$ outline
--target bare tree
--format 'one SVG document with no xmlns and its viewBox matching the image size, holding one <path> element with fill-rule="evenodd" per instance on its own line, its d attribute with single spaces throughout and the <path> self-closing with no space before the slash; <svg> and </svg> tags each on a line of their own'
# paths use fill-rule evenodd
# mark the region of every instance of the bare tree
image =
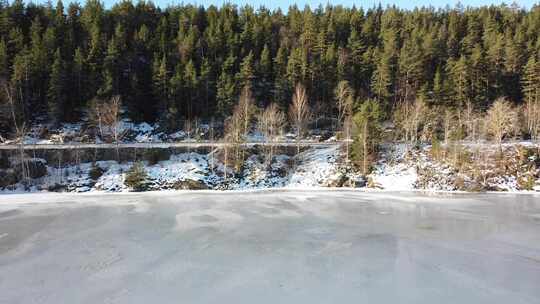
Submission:
<svg viewBox="0 0 540 304">
<path fill-rule="evenodd" d="M 241 166 L 242 161 L 240 153 L 240 148 L 241 144 L 245 139 L 243 132 L 244 128 L 244 122 L 242 112 L 242 108 L 239 103 L 234 108 L 232 116 L 226 119 L 225 123 L 224 146 L 224 154 L 225 178 L 227 178 L 227 169 L 229 161 L 230 155 L 228 150 L 229 146 L 232 147 L 234 155 L 233 161 L 235 170 Z"/>
<path fill-rule="evenodd" d="M 524 114 L 527 124 L 527 130 L 530 135 L 532 140 L 540 140 L 540 100 L 529 98 L 524 106 L 523 110 Z"/>
<path fill-rule="evenodd" d="M 449 142 L 451 130 L 453 115 L 451 111 L 447 109 L 445 112 L 443 124 L 444 130 L 444 144 L 447 146 Z"/>
<path fill-rule="evenodd" d="M 184 120 L 184 124 L 183 127 L 184 131 L 187 135 L 187 139 L 190 140 L 193 132 L 193 121 L 189 118 L 188 118 Z"/>
<path fill-rule="evenodd" d="M 124 135 L 120 124 L 121 104 L 121 99 L 119 95 L 116 95 L 106 102 L 98 101 L 93 99 L 89 114 L 91 123 L 98 128 L 101 138 L 110 137 L 116 144 L 117 159 L 119 156 L 119 149 L 118 145 L 120 140 Z"/>
<path fill-rule="evenodd" d="M 271 103 L 265 110 L 261 112 L 258 118 L 258 128 L 261 133 L 265 136 L 265 141 L 270 144 L 267 148 L 267 156 L 266 158 L 269 163 L 271 163 L 273 155 L 274 147 L 274 142 L 279 134 L 280 135 L 286 122 L 285 115 L 279 108 L 276 103 Z"/>
<path fill-rule="evenodd" d="M 248 136 L 253 118 L 256 111 L 256 107 L 254 101 L 251 90 L 248 86 L 244 87 L 240 96 L 238 106 L 237 104 L 236 114 L 241 121 L 241 134 L 244 138 Z"/>
<path fill-rule="evenodd" d="M 465 104 L 465 107 L 464 112 L 461 117 L 464 117 L 465 132 L 467 137 L 471 137 L 472 136 L 473 141 L 474 139 L 474 120 L 475 118 L 473 106 L 472 102 L 468 99 Z"/>
<path fill-rule="evenodd" d="M 121 99 L 119 95 L 116 95 L 111 98 L 108 103 L 104 104 L 102 116 L 103 124 L 107 126 L 113 137 L 114 141 L 118 144 L 121 137 L 120 115 L 121 107 Z"/>
<path fill-rule="evenodd" d="M 300 139 L 303 135 L 305 131 L 309 119 L 310 113 L 310 109 L 308 103 L 308 99 L 306 91 L 304 86 L 300 84 L 296 84 L 292 102 L 289 108 L 289 116 L 291 123 L 292 127 L 296 130 L 297 134 L 296 138 L 297 144 L 297 154 L 300 150 Z"/>
<path fill-rule="evenodd" d="M 502 141 L 504 136 L 512 132 L 517 121 L 517 117 L 516 112 L 513 108 L 511 104 L 504 98 L 498 98 L 489 109 L 486 116 L 487 121 L 486 123 L 489 131 L 498 145 L 502 152 Z"/>
<path fill-rule="evenodd" d="M 209 129 L 209 140 L 212 144 L 213 143 L 215 139 L 214 128 L 214 117 L 212 117 L 210 122 Z M 215 150 L 210 152 L 210 162 L 211 172 L 214 173 L 214 153 L 217 151 Z"/>
<path fill-rule="evenodd" d="M 344 80 L 339 82 L 334 92 L 335 97 L 337 105 L 338 113 L 338 121 L 341 123 L 346 115 L 348 115 L 351 110 L 354 96 L 354 92 L 350 87 L 348 81 Z"/>
<path fill-rule="evenodd" d="M 120 122 L 121 104 L 121 99 L 119 95 L 115 95 L 109 100 L 105 102 L 94 99 L 91 103 L 92 103 L 89 114 L 91 123 L 98 128 L 101 137 L 104 138 L 110 136 L 117 143 L 122 137 Z"/>
<path fill-rule="evenodd" d="M 350 87 L 348 82 L 344 80 L 344 81 L 339 82 L 334 92 L 337 105 L 338 113 L 338 121 L 343 132 L 344 133 L 346 149 L 346 161 L 349 162 L 349 151 L 350 139 L 352 123 L 352 109 L 354 97 L 354 91 Z"/>
<path fill-rule="evenodd" d="M 90 101 L 88 114 L 90 126 L 93 128 L 97 128 L 99 135 L 100 138 L 103 138 L 105 134 L 104 135 L 104 130 L 102 118 L 102 103 L 98 100 L 95 98 Z"/>
<path fill-rule="evenodd" d="M 345 138 L 346 156 L 346 162 L 349 162 L 350 151 L 350 147 L 351 141 L 352 141 L 351 136 L 353 125 L 353 118 L 352 113 L 344 117 L 343 128 Z"/>
<path fill-rule="evenodd" d="M 415 143 L 418 139 L 418 134 L 421 123 L 423 123 L 427 109 L 424 102 L 422 98 L 417 98 L 412 102 L 406 101 L 399 104 L 394 112 L 394 120 L 396 124 L 403 132 L 404 138 L 406 142 Z"/>
<path fill-rule="evenodd" d="M 24 150 L 25 150 L 24 144 L 24 137 L 27 131 L 26 129 L 25 122 L 19 125 L 16 112 L 16 100 L 14 96 L 14 91 L 12 86 L 6 81 L 2 79 L 1 83 L 4 93 L 6 99 L 9 106 L 9 109 L 15 130 L 16 136 L 19 140 L 19 153 L 22 179 L 25 183 L 29 178 L 29 169 L 28 165 L 26 161 Z"/>
</svg>

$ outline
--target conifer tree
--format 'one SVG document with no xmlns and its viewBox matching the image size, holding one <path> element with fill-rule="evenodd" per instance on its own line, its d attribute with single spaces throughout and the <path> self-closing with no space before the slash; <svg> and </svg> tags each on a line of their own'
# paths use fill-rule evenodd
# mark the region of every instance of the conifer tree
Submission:
<svg viewBox="0 0 540 304">
<path fill-rule="evenodd" d="M 356 113 L 353 119 L 355 127 L 355 134 L 353 143 L 352 156 L 354 161 L 358 163 L 363 174 L 368 174 L 370 170 L 374 155 L 377 149 L 380 138 L 380 122 L 382 118 L 381 108 L 376 100 L 368 99 L 362 103 L 359 109 Z"/>
<path fill-rule="evenodd" d="M 67 92 L 66 87 L 67 81 L 65 68 L 65 64 L 61 56 L 60 49 L 57 49 L 54 56 L 54 60 L 51 71 L 48 90 L 47 94 L 48 108 L 48 112 L 49 116 L 53 121 L 57 123 L 59 119 L 63 119 L 65 114 L 64 112 L 67 99 Z"/>
<path fill-rule="evenodd" d="M 236 84 L 232 73 L 233 71 L 235 61 L 235 57 L 231 54 L 225 61 L 222 68 L 220 76 L 218 80 L 217 87 L 217 111 L 223 118 L 230 114 L 234 103 L 235 96 Z"/>
<path fill-rule="evenodd" d="M 160 58 L 157 56 L 154 57 L 153 72 L 153 91 L 158 103 L 160 104 L 160 111 L 165 112 L 169 107 L 169 77 L 167 67 L 167 59 L 165 55 Z"/>
<path fill-rule="evenodd" d="M 184 79 L 184 88 L 186 95 L 185 95 L 187 114 L 188 119 L 192 119 L 194 115 L 194 108 L 195 104 L 198 100 L 197 91 L 198 82 L 196 69 L 192 60 L 190 60 L 185 67 L 183 81 Z"/>
<path fill-rule="evenodd" d="M 6 79 L 8 77 L 9 73 L 9 61 L 7 50 L 7 46 L 4 39 L 1 39 L 0 42 L 0 78 Z"/>
<path fill-rule="evenodd" d="M 254 63 L 253 52 L 250 51 L 248 55 L 243 59 L 240 66 L 240 70 L 237 76 L 237 81 L 238 85 L 242 88 L 248 88 L 251 90 L 254 86 L 255 76 Z"/>
</svg>

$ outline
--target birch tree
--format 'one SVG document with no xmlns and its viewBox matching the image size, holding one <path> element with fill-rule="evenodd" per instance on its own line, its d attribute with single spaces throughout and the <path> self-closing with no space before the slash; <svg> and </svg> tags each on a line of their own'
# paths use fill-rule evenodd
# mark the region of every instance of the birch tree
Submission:
<svg viewBox="0 0 540 304">
<path fill-rule="evenodd" d="M 9 109 L 15 130 L 15 134 L 19 141 L 19 152 L 21 171 L 21 177 L 24 182 L 28 181 L 29 177 L 29 168 L 25 156 L 24 137 L 27 133 L 25 123 L 19 124 L 19 120 L 17 119 L 16 100 L 13 87 L 5 80 L 1 80 L 1 84 L 4 92 L 5 97 L 9 106 Z"/>
<path fill-rule="evenodd" d="M 274 149 L 274 143 L 277 138 L 282 132 L 284 126 L 286 122 L 285 115 L 279 108 L 276 103 L 271 103 L 265 110 L 261 112 L 258 118 L 258 128 L 261 133 L 265 136 L 265 140 L 268 144 L 267 151 L 267 156 L 266 158 L 269 163 L 271 163 L 273 155 Z"/>
<path fill-rule="evenodd" d="M 514 130 L 514 127 L 517 122 L 517 115 L 511 104 L 504 98 L 498 98 L 489 109 L 487 113 L 487 126 L 490 133 L 499 147 L 502 153 L 502 142 L 503 138 Z"/>
<path fill-rule="evenodd" d="M 349 162 L 349 153 L 350 137 L 352 121 L 352 109 L 354 97 L 354 91 L 350 87 L 348 81 L 340 81 L 334 92 L 338 110 L 338 121 L 344 136 L 346 149 L 346 161 Z"/>
<path fill-rule="evenodd" d="M 540 62 L 538 62 L 534 56 L 531 56 L 524 68 L 524 75 L 522 81 L 522 90 L 524 97 L 525 104 L 524 105 L 524 114 L 526 121 L 527 130 L 533 140 L 538 140 L 540 133 Z"/>
<path fill-rule="evenodd" d="M 402 130 L 405 141 L 414 144 L 418 139 L 418 134 L 420 126 L 424 121 L 427 108 L 422 98 L 416 98 L 414 102 L 404 101 L 399 104 L 394 112 L 394 121 L 397 126 Z"/>
<path fill-rule="evenodd" d="M 297 153 L 299 153 L 300 149 L 300 140 L 304 133 L 310 116 L 310 108 L 308 102 L 308 98 L 305 87 L 301 84 L 299 82 L 296 86 L 291 105 L 289 107 L 289 117 L 291 125 L 296 131 Z"/>
<path fill-rule="evenodd" d="M 235 170 L 239 169 L 243 161 L 243 160 L 240 154 L 240 145 L 245 139 L 243 132 L 244 124 L 241 105 L 237 104 L 234 108 L 232 116 L 226 119 L 225 123 L 224 146 L 224 152 L 225 178 L 227 178 L 227 169 L 230 156 L 228 150 L 229 146 L 232 146 L 234 154 L 234 164 Z"/>
<path fill-rule="evenodd" d="M 253 96 L 251 90 L 249 86 L 245 86 L 243 89 L 239 99 L 239 102 L 237 106 L 233 115 L 237 115 L 241 123 L 241 134 L 245 139 L 249 135 L 251 125 L 256 109 Z"/>
<path fill-rule="evenodd" d="M 106 102 L 102 102 L 98 100 L 93 100 L 90 113 L 90 119 L 94 126 L 98 127 L 101 138 L 110 137 L 116 144 L 117 159 L 119 156 L 119 149 L 118 145 L 120 140 L 123 136 L 123 134 L 120 123 L 121 106 L 121 99 L 119 95 L 115 95 Z"/>
</svg>

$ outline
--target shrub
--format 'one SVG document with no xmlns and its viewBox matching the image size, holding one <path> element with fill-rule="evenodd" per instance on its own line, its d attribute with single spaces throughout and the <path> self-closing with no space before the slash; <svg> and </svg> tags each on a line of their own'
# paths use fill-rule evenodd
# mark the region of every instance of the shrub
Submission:
<svg viewBox="0 0 540 304">
<path fill-rule="evenodd" d="M 143 191 L 147 190 L 148 186 L 148 175 L 144 167 L 143 163 L 137 161 L 128 171 L 124 180 L 125 185 L 131 188 L 135 191 Z"/>
<path fill-rule="evenodd" d="M 532 174 L 528 174 L 519 178 L 518 179 L 518 185 L 521 190 L 529 190 L 529 191 L 533 190 L 533 189 L 535 185 L 535 179 L 533 175 Z"/>
<path fill-rule="evenodd" d="M 95 163 L 93 163 L 91 168 L 89 172 L 89 176 L 92 180 L 96 181 L 97 180 L 103 175 L 104 171 L 102 168 Z"/>
</svg>

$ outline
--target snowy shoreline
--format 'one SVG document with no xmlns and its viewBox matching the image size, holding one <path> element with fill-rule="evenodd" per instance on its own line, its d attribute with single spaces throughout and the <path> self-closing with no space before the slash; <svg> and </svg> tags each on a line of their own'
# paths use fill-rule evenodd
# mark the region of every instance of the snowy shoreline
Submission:
<svg viewBox="0 0 540 304">
<path fill-rule="evenodd" d="M 531 193 L 540 192 L 540 182 L 537 155 L 527 156 L 528 151 L 536 151 L 535 146 L 516 145 L 506 147 L 503 162 L 487 158 L 475 159 L 489 154 L 493 155 L 497 149 L 484 149 L 482 154 L 469 150 L 461 150 L 472 162 L 455 165 L 452 157 L 441 159 L 436 157 L 430 146 L 415 148 L 397 144 L 384 147 L 370 174 L 363 175 L 344 159 L 344 153 L 339 144 L 326 147 L 311 147 L 296 155 L 278 154 L 273 156 L 271 162 L 267 162 L 266 155 L 261 151 L 251 150 L 240 168 L 233 168 L 233 164 L 226 165 L 219 157 L 209 153 L 192 152 L 172 154 L 155 161 L 147 160 L 130 161 L 100 160 L 58 167 L 53 160 L 35 158 L 29 159 L 41 175 L 24 184 L 18 183 L 0 187 L 0 194 L 58 192 L 85 192 L 96 193 L 152 191 L 179 191 L 192 190 L 222 193 L 230 192 L 279 191 L 289 190 L 322 191 L 330 190 L 370 192 L 455 193 Z M 141 165 L 142 190 L 132 187 L 127 181 L 134 164 Z M 13 164 L 0 178 L 7 182 L 18 167 L 16 158 L 12 158 Z M 452 147 L 448 153 L 454 153 Z"/>
</svg>

